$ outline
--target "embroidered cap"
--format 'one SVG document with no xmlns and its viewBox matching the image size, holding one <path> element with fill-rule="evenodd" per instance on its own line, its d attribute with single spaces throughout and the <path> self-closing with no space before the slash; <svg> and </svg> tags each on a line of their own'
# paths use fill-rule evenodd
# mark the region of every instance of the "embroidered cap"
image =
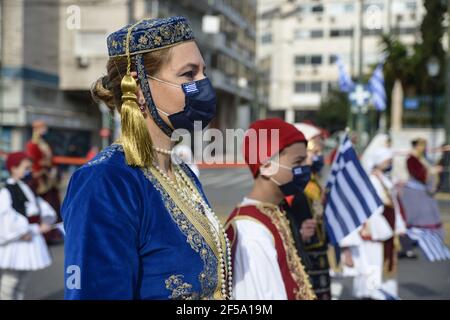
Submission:
<svg viewBox="0 0 450 320">
<path fill-rule="evenodd" d="M 193 32 L 189 22 L 185 17 L 178 16 L 167 18 L 144 19 L 133 25 L 131 24 L 127 25 L 119 30 L 109 35 L 107 39 L 108 53 L 110 57 L 121 56 L 126 56 L 126 50 L 127 34 L 131 26 L 133 26 L 130 36 L 129 51 L 130 54 L 143 53 L 161 49 L 175 45 L 182 42 L 194 40 Z"/>
</svg>

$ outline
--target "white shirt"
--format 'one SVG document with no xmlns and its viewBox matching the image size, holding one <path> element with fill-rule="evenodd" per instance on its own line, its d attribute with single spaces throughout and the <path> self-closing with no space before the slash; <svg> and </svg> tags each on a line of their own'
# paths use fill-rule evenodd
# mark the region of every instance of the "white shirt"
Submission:
<svg viewBox="0 0 450 320">
<path fill-rule="evenodd" d="M 0 269 L 25 270 L 36 270 L 44 268 L 51 264 L 51 258 L 46 244 L 37 224 L 30 224 L 27 218 L 40 214 L 41 216 L 41 221 L 50 224 L 56 220 L 56 214 L 52 207 L 45 201 L 41 198 L 35 196 L 29 187 L 21 181 L 16 181 L 12 179 L 8 179 L 7 184 L 17 184 L 21 189 L 28 200 L 25 205 L 26 213 L 26 217 L 15 210 L 12 206 L 12 200 L 10 192 L 6 188 L 0 189 Z M 32 237 L 31 241 L 26 241 L 19 239 L 27 233 L 31 233 Z"/>
<path fill-rule="evenodd" d="M 395 213 L 395 230 L 393 230 L 386 219 L 383 215 L 384 208 L 372 214 L 367 221 L 371 236 L 374 241 L 367 241 L 362 238 L 359 232 L 361 227 L 358 228 L 342 240 L 340 244 L 343 247 L 349 247 L 351 251 L 354 264 L 354 267 L 343 266 L 344 275 L 350 276 L 354 276 L 353 287 L 353 295 L 357 298 L 370 297 L 374 299 L 385 299 L 384 295 L 380 293 L 380 288 L 394 296 L 397 296 L 397 287 L 395 279 L 390 279 L 386 281 L 383 277 L 384 260 L 383 249 L 383 241 L 387 240 L 395 234 L 404 232 L 405 228 L 405 224 L 399 212 L 399 208 L 391 181 L 385 176 L 376 177 L 373 173 L 369 178 L 382 201 L 387 204 L 392 197 Z"/>
<path fill-rule="evenodd" d="M 278 261 L 277 253 L 272 233 L 261 223 L 250 219 L 242 218 L 233 221 L 235 227 L 236 237 L 236 245 L 234 259 L 234 273 L 233 286 L 234 298 L 240 300 L 287 300 L 286 290 L 279 266 Z M 240 206 L 255 205 L 260 202 L 252 199 L 245 198 Z"/>
</svg>

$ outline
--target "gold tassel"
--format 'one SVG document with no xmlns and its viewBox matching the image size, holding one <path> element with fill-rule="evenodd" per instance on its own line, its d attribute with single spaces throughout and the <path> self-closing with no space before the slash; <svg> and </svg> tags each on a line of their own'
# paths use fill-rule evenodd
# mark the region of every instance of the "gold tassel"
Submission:
<svg viewBox="0 0 450 320">
<path fill-rule="evenodd" d="M 122 104 L 120 112 L 121 116 L 121 135 L 118 141 L 123 147 L 127 164 L 131 166 L 143 167 L 146 168 L 152 166 L 153 158 L 152 140 L 141 111 L 137 103 L 137 97 L 135 93 L 137 90 L 137 85 L 136 81 L 131 75 L 131 60 L 129 50 L 129 42 L 132 29 L 135 25 L 129 28 L 126 41 L 126 51 L 128 62 L 127 69 L 127 73 L 123 78 L 121 82 L 122 98 Z"/>
</svg>

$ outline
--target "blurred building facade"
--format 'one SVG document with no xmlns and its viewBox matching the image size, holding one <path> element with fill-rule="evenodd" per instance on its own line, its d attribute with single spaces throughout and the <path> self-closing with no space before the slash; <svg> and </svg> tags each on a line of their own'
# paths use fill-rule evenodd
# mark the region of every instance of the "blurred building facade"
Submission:
<svg viewBox="0 0 450 320">
<path fill-rule="evenodd" d="M 46 120 L 50 129 L 49 139 L 56 154 L 85 155 L 91 145 L 102 146 L 101 127 L 114 127 L 112 117 L 101 113 L 101 108 L 91 100 L 89 90 L 95 80 L 106 73 L 107 54 L 106 36 L 129 22 L 148 17 L 175 15 L 184 15 L 190 19 L 206 62 L 208 72 L 218 92 L 218 115 L 212 126 L 221 129 L 239 126 L 246 127 L 256 109 L 255 102 L 256 0 L 243 1 L 231 0 L 187 0 L 183 1 L 127 0 L 3 0 L 1 4 L 1 72 L 0 120 L 4 144 L 2 148 L 8 151 L 21 149 L 31 135 L 31 123 L 37 119 Z M 203 33 L 203 18 L 206 14 L 220 19 L 220 28 L 212 33 Z"/>
<path fill-rule="evenodd" d="M 257 45 L 257 63 L 265 66 L 268 80 L 261 90 L 268 94 L 269 115 L 278 116 L 290 122 L 296 122 L 306 119 L 313 120 L 322 100 L 331 89 L 337 88 L 338 72 L 335 62 L 337 55 L 341 57 L 352 77 L 357 77 L 359 72 L 359 59 L 361 47 L 358 40 L 361 31 L 363 36 L 362 45 L 363 50 L 362 59 L 363 72 L 367 74 L 372 70 L 373 66 L 381 61 L 382 55 L 379 36 L 383 33 L 395 33 L 404 44 L 413 44 L 416 40 L 424 12 L 422 0 L 331 0 L 324 1 L 316 0 L 258 0 Z M 363 2 L 362 26 L 360 23 L 359 13 Z"/>
</svg>

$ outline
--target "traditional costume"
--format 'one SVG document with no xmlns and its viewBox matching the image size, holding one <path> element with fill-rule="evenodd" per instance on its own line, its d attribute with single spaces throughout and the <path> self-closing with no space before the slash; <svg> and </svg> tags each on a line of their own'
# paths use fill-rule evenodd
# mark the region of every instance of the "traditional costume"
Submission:
<svg viewBox="0 0 450 320">
<path fill-rule="evenodd" d="M 444 239 L 444 232 L 439 207 L 437 202 L 433 197 L 437 187 L 438 177 L 430 173 L 430 166 L 425 158 L 416 156 L 412 154 L 407 158 L 407 167 L 409 175 L 409 179 L 402 189 L 401 197 L 407 220 L 408 227 L 412 227 L 429 229 L 435 231 Z"/>
<path fill-rule="evenodd" d="M 40 223 L 53 224 L 56 219 L 56 213 L 46 201 L 39 197 L 30 189 L 26 183 L 10 178 L 6 182 L 6 186 L 0 190 L 0 299 L 23 299 L 26 279 L 30 271 L 36 271 L 47 267 L 51 264 L 52 260 L 46 244 L 39 227 Z M 21 161 L 27 158 L 26 153 L 20 152 L 8 155 L 7 166 L 8 170 L 19 165 Z M 27 234 L 31 236 L 30 240 L 23 240 L 22 237 Z"/>
<path fill-rule="evenodd" d="M 171 178 L 152 161 L 152 143 L 134 95 L 136 84 L 130 74 L 131 65 L 130 56 L 135 58 L 138 77 L 151 115 L 163 132 L 170 136 L 172 129 L 160 118 L 152 100 L 143 61 L 145 53 L 194 40 L 191 27 L 184 17 L 173 17 L 166 19 L 143 20 L 133 25 L 127 26 L 107 37 L 110 57 L 127 56 L 129 65 L 127 73 L 122 80 L 123 102 L 120 110 L 122 121 L 122 134 L 119 140 L 99 153 L 95 158 L 76 171 L 70 181 L 62 210 L 66 233 L 65 250 L 66 284 L 65 299 L 227 299 L 231 294 L 231 249 L 223 229 L 208 203 L 198 180 L 186 164 L 172 162 L 172 171 L 177 179 Z M 131 117 L 127 122 L 124 117 Z"/>
<path fill-rule="evenodd" d="M 236 299 L 315 299 L 314 293 L 297 251 L 286 213 L 280 206 L 247 198 L 245 198 L 231 214 L 226 225 L 228 235 L 232 243 L 234 267 L 234 279 L 233 288 Z M 256 130 L 257 149 L 252 152 L 248 132 L 244 140 L 244 157 L 254 177 L 258 176 L 260 166 L 288 146 L 297 142 L 306 142 L 305 136 L 293 126 L 277 119 L 269 119 L 255 122 L 249 130 Z M 272 129 L 279 130 L 279 141 L 278 148 L 274 146 L 272 139 Z M 252 161 L 252 159 L 256 150 L 256 161 Z"/>
<path fill-rule="evenodd" d="M 33 170 L 33 179 L 28 183 L 34 192 L 47 201 L 53 208 L 57 214 L 58 218 L 60 222 L 60 211 L 61 203 L 59 193 L 59 178 L 57 174 L 57 170 L 52 161 L 53 154 L 50 146 L 40 135 L 37 131 L 42 127 L 46 127 L 46 123 L 40 119 L 33 122 L 33 136 L 31 140 L 26 143 L 26 151 L 33 162 L 32 172 Z"/>
<path fill-rule="evenodd" d="M 311 179 L 303 192 L 287 198 L 289 206 L 287 209 L 293 215 L 297 221 L 294 225 L 298 225 L 300 229 L 303 222 L 308 219 L 315 219 L 316 223 L 316 231 L 313 237 L 301 245 L 307 256 L 306 264 L 304 263 L 316 296 L 320 300 L 327 300 L 331 299 L 331 292 L 330 265 L 328 259 L 328 241 L 323 214 L 324 210 L 322 202 L 323 194 L 323 189 L 320 183 L 320 178 L 319 174 L 323 166 L 323 156 L 314 156 L 312 166 L 312 174 Z M 308 141 L 308 150 L 314 148 L 312 139 L 321 135 L 322 133 L 318 128 L 308 124 L 301 123 L 296 125 L 296 128 L 300 130 Z M 293 230 L 294 233 L 299 231 Z"/>
<path fill-rule="evenodd" d="M 341 241 L 340 246 L 350 248 L 354 264 L 354 268 L 350 271 L 344 265 L 344 273 L 354 274 L 353 291 L 353 296 L 362 299 L 391 299 L 399 297 L 396 278 L 397 267 L 398 235 L 406 233 L 406 225 L 401 213 L 401 208 L 392 182 L 386 174 L 371 170 L 370 179 L 378 195 L 383 202 L 384 208 L 382 212 L 376 212 L 361 226 Z M 390 149 L 383 147 L 373 152 L 373 157 L 368 168 L 372 168 L 392 158 L 393 154 Z"/>
<path fill-rule="evenodd" d="M 331 299 L 331 292 L 330 265 L 328 259 L 328 240 L 323 215 L 322 194 L 323 190 L 318 180 L 317 176 L 313 174 L 311 180 L 306 187 L 304 192 L 294 196 L 290 201 L 288 210 L 296 216 L 297 223 L 300 227 L 305 220 L 314 218 L 316 221 L 316 232 L 312 238 L 302 244 L 307 255 L 308 263 L 305 263 L 306 269 L 314 290 L 315 294 L 319 300 L 327 300 Z"/>
</svg>

